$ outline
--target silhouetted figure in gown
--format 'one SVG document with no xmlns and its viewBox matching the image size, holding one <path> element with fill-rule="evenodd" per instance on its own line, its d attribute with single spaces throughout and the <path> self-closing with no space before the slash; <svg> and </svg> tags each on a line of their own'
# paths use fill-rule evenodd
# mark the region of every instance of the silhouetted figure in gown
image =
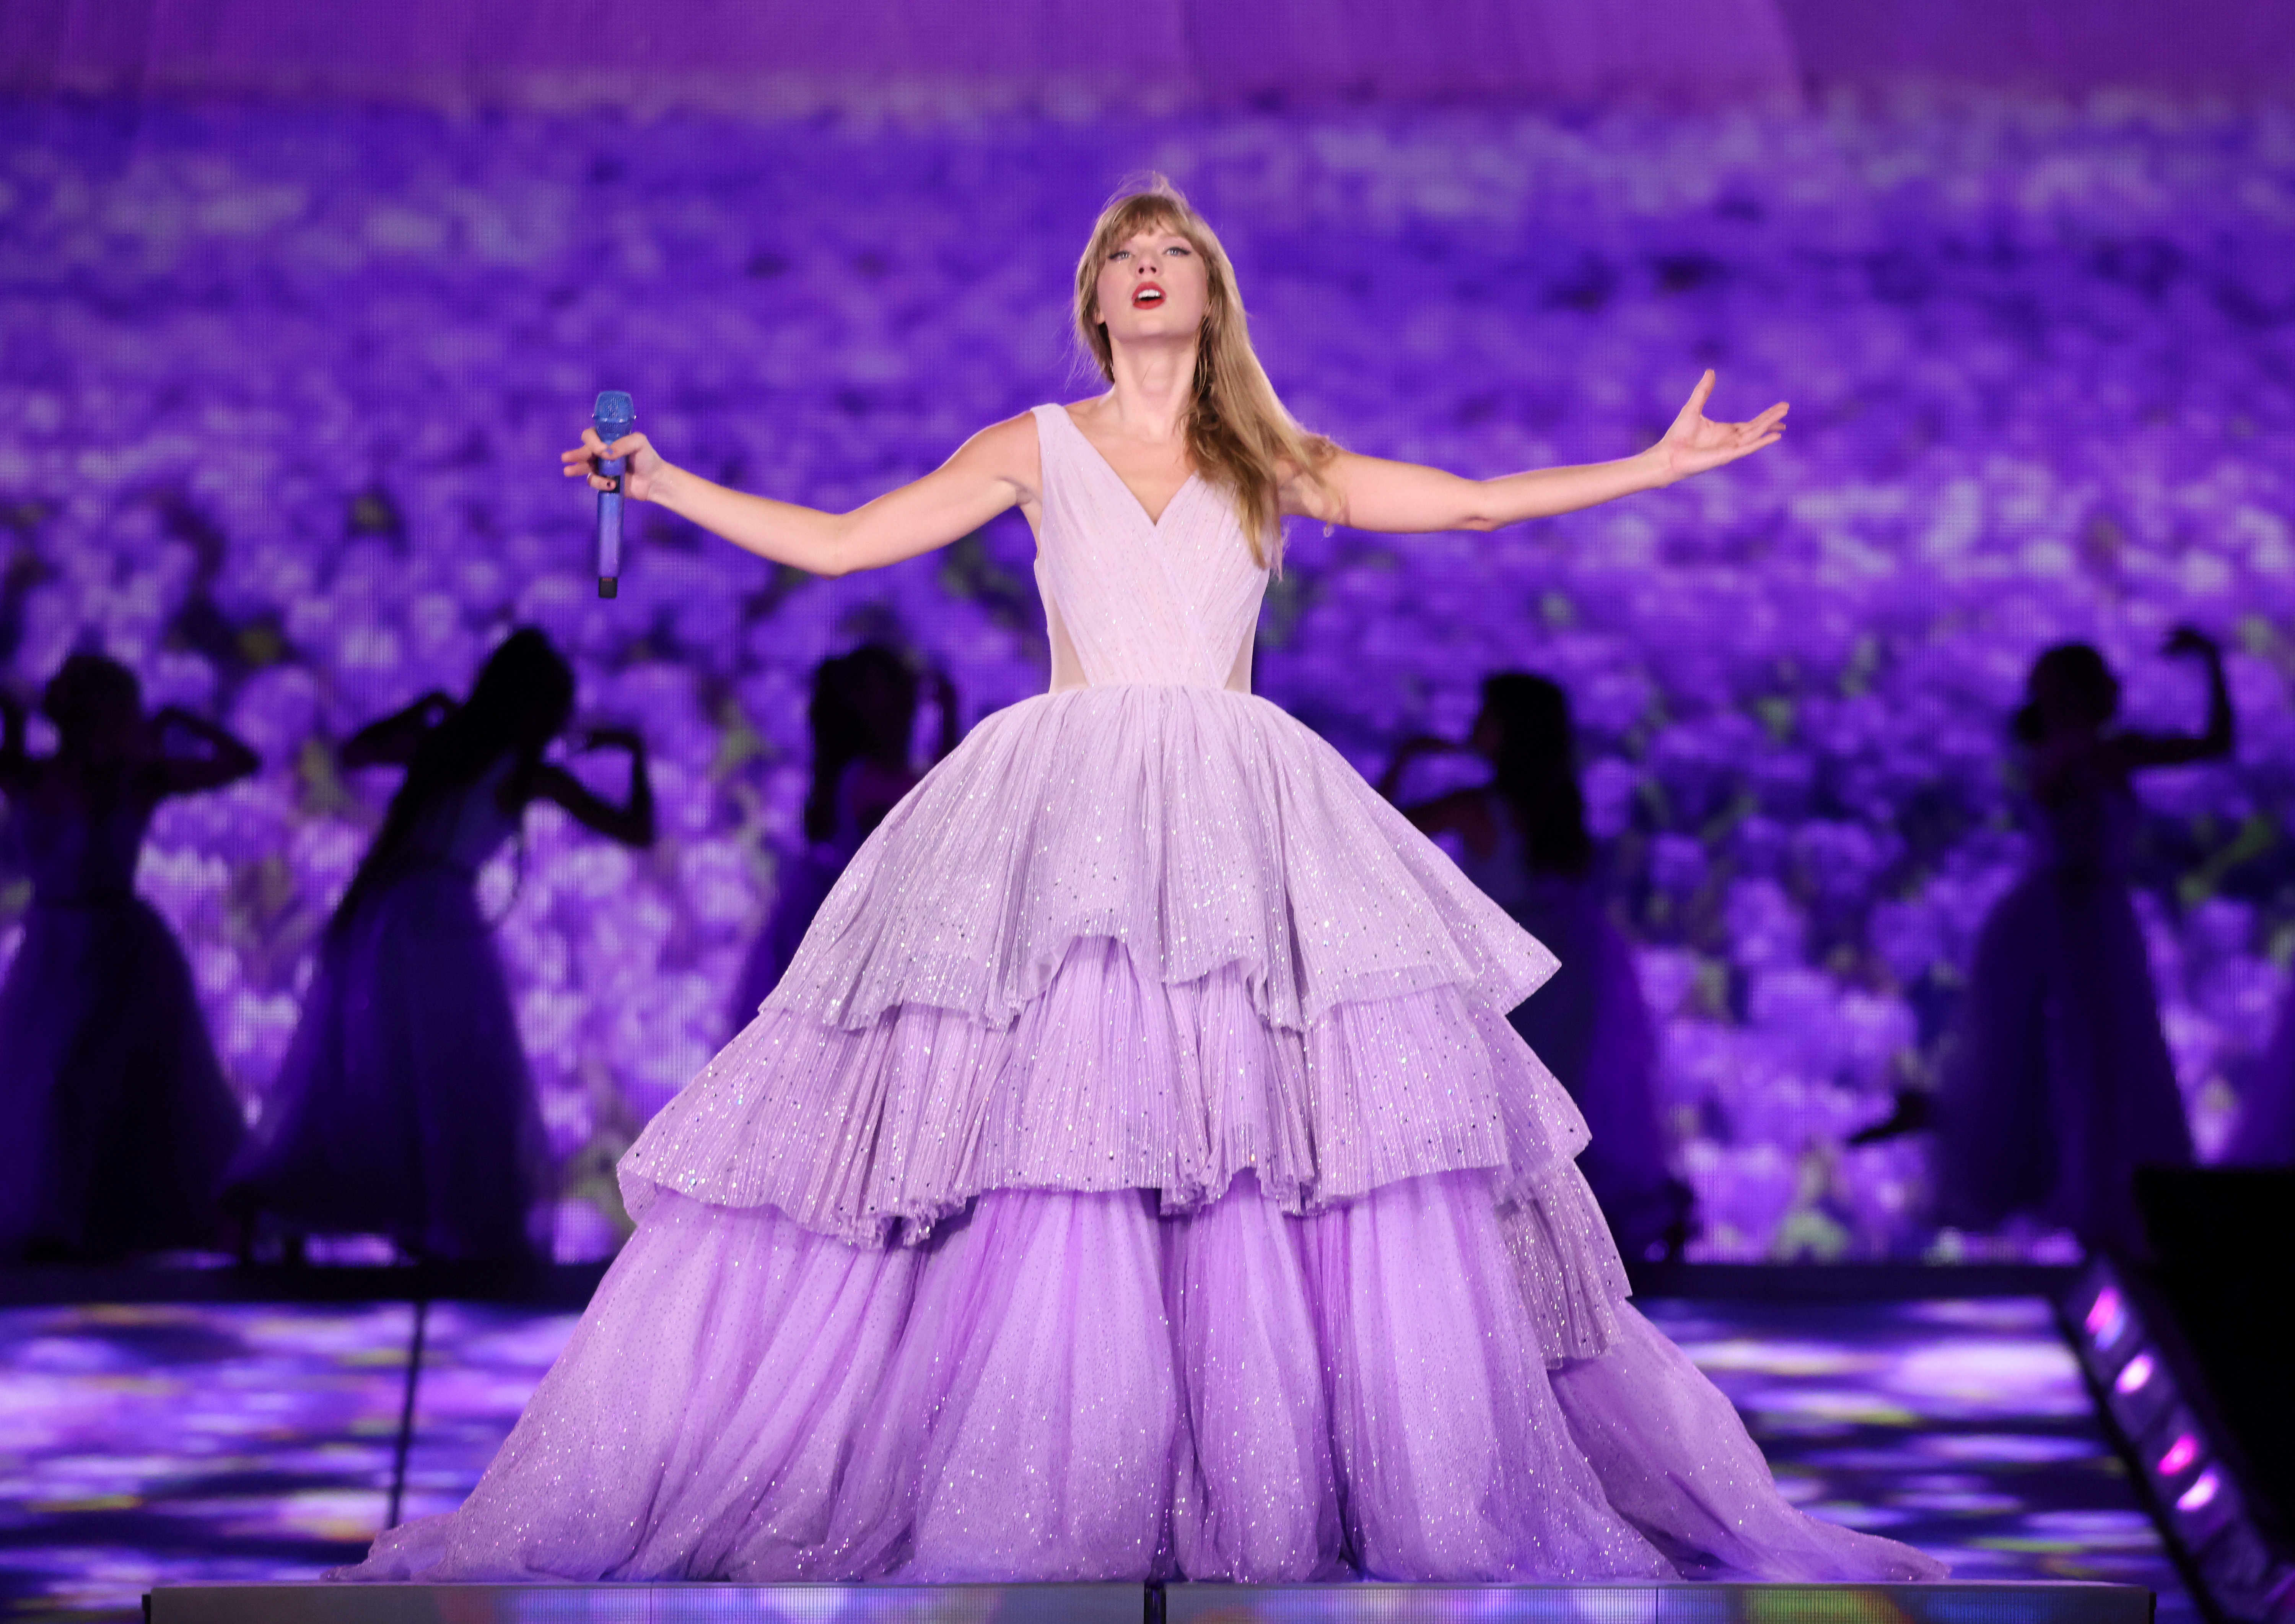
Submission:
<svg viewBox="0 0 2295 1624">
<path fill-rule="evenodd" d="M 2217 646 L 2190 628 L 2177 630 L 2166 649 L 2205 663 L 2211 690 L 2208 726 L 2199 736 L 2150 734 L 2113 728 L 2120 685 L 2098 651 L 2080 642 L 2051 647 L 2035 663 L 2015 727 L 2025 753 L 2034 828 L 2026 874 L 1995 907 L 1980 933 L 1958 1028 L 1939 1096 L 1940 1215 L 1948 1222 L 1989 1228 L 2017 1214 L 2072 1230 L 2088 1245 L 2141 1241 L 2132 1178 L 2139 1164 L 2188 1165 L 2193 1144 L 2164 1033 L 2143 931 L 2130 894 L 2128 872 L 2141 812 L 2129 782 L 2136 771 L 2225 756 L 2233 747 L 2234 719 Z"/>
<path fill-rule="evenodd" d="M 355 734 L 341 753 L 347 766 L 404 763 L 407 774 L 326 932 L 300 1021 L 232 1197 L 236 1205 L 275 1218 L 290 1233 L 381 1234 L 412 1257 L 515 1261 L 546 1254 L 548 1148 L 504 972 L 475 888 L 481 864 L 518 833 L 525 809 L 538 799 L 556 803 L 585 826 L 633 846 L 651 843 L 654 815 L 642 740 L 625 730 L 593 730 L 585 742 L 626 749 L 633 762 L 627 804 L 608 804 L 542 753 L 568 723 L 576 697 L 573 671 L 538 631 L 515 632 L 488 660 L 466 703 L 434 694 Z"/>
<path fill-rule="evenodd" d="M 1466 876 L 1556 956 L 1561 967 L 1546 984 L 1508 1015 L 1509 1023 L 1569 1091 L 1593 1137 L 1578 1161 L 1625 1256 L 1645 1260 L 1677 1253 L 1687 1237 L 1692 1194 L 1668 1169 L 1654 1089 L 1657 1042 L 1629 944 L 1609 918 L 1577 775 L 1574 727 L 1565 690 L 1544 677 L 1510 672 L 1484 680 L 1481 708 L 1464 747 L 1486 758 L 1494 769 L 1491 783 L 1401 809 L 1422 832 L 1456 836 Z M 1379 787 L 1392 799 L 1408 764 L 1422 754 L 1463 747 L 1448 740 L 1424 736 L 1405 742 Z"/>
<path fill-rule="evenodd" d="M 45 758 L 27 754 L 23 708 L 1 698 L 0 786 L 9 796 L 13 836 L 34 886 L 20 947 L 0 990 L 0 1257 L 104 1258 L 134 1252 L 214 1245 L 220 1239 L 216 1189 L 243 1134 L 241 1110 L 222 1077 L 186 959 L 166 923 L 133 889 L 139 851 L 154 810 L 165 797 L 217 789 L 257 770 L 257 755 L 227 732 L 172 706 L 145 721 L 136 677 L 117 661 L 88 654 L 72 656 L 46 688 L 42 709 L 60 731 L 59 749 Z M 170 754 L 170 735 L 186 735 L 206 747 L 202 755 Z"/>
<path fill-rule="evenodd" d="M 745 963 L 731 1004 L 728 1028 L 736 1032 L 749 1024 L 782 977 L 820 907 L 865 839 L 923 776 L 911 767 L 911 754 L 919 696 L 917 674 L 894 649 L 872 642 L 821 663 L 814 670 L 808 720 L 813 746 L 812 780 L 802 819 L 805 846 L 783 857 L 772 909 Z M 940 721 L 935 763 L 948 755 L 959 739 L 954 690 L 944 674 L 935 674 L 935 703 Z"/>
</svg>

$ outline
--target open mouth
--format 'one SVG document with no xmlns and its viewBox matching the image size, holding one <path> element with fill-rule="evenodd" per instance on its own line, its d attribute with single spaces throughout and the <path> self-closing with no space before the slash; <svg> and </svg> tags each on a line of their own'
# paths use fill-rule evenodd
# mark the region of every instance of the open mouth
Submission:
<svg viewBox="0 0 2295 1624">
<path fill-rule="evenodd" d="M 1135 290 L 1131 301 L 1134 308 L 1142 310 L 1156 308 L 1164 301 L 1164 291 L 1153 283 L 1142 285 Z"/>
</svg>

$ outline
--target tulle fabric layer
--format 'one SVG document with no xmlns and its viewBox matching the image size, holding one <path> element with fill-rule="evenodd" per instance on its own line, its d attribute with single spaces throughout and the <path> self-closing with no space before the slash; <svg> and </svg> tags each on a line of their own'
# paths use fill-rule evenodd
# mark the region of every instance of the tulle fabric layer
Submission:
<svg viewBox="0 0 2295 1624">
<path fill-rule="evenodd" d="M 1610 1353 L 1547 1372 L 1486 1175 L 1454 1172 L 1390 1185 L 1357 1203 L 1303 1219 L 1284 1214 L 1243 1179 L 1222 1199 L 1186 1216 L 1164 1217 L 1139 1193 L 995 1192 L 922 1247 L 852 1247 L 766 1208 L 720 1209 L 666 1194 L 649 1212 L 485 1479 L 461 1510 L 393 1530 L 347 1578 L 368 1579 L 1119 1580 L 1160 1576 L 1244 1580 L 1652 1579 L 1685 1571 L 1844 1579 L 1933 1578 L 1941 1570 L 1903 1546 L 1813 1522 L 1785 1505 L 1727 1402 L 1621 1302 Z"/>
<path fill-rule="evenodd" d="M 859 1244 L 921 1236 L 977 1195 L 994 1188 L 1152 1189 L 1173 1212 L 1213 1200 L 1246 1170 L 1286 1212 L 1304 1213 L 1402 1179 L 1471 1167 L 1494 1171 L 1502 1200 L 1526 1199 L 1588 1143 L 1584 1125 L 1570 1098 L 1507 1024 L 1452 985 L 1335 1008 L 1301 1031 L 1271 1024 L 1257 1011 L 1238 966 L 1178 984 L 1155 979 L 1126 944 L 1101 939 L 1074 943 L 1051 983 L 1008 1026 L 931 1006 L 902 1006 L 857 1032 L 770 1006 L 656 1117 L 620 1165 L 624 1196 L 634 1215 L 665 1188 L 723 1205 L 772 1205 L 809 1226 Z"/>
<path fill-rule="evenodd" d="M 416 1254 L 454 1259 L 519 1259 L 546 1252 L 546 1214 L 539 1204 L 548 1149 L 504 973 L 469 873 L 446 864 L 424 864 L 393 879 L 323 948 L 266 1113 L 232 1181 L 230 1200 L 315 1232 L 383 1233 Z"/>
<path fill-rule="evenodd" d="M 0 1257 L 43 1246 L 84 1255 L 214 1245 L 221 1237 L 216 1188 L 241 1138 L 244 1123 L 215 1055 L 189 966 L 165 921 L 142 899 L 123 896 L 78 905 L 37 902 L 28 913 L 23 940 L 0 992 Z"/>
</svg>

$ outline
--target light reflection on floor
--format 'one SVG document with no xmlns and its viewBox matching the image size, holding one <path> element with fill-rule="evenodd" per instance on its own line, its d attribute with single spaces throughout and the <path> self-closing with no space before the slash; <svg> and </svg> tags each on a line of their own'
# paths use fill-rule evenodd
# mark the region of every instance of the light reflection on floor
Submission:
<svg viewBox="0 0 2295 1624">
<path fill-rule="evenodd" d="M 157 1580 L 302 1578 L 359 1553 L 384 1514 L 412 1311 L 388 1305 L 360 1308 L 158 1307 L 48 1309 L 0 1312 L 0 1600 L 15 1618 L 134 1620 L 140 1595 Z M 2184 1624 L 2197 1617 L 2096 1428 L 2074 1366 L 2041 1302 L 1999 1300 L 1910 1304 L 1645 1303 L 1747 1415 L 1791 1498 L 1822 1515 L 1907 1539 L 1950 1560 L 1961 1578 L 2113 1578 L 2160 1589 L 2161 1624 Z M 466 1493 L 573 1326 L 572 1315 L 443 1304 L 431 1309 L 405 1514 L 448 1509 Z"/>
<path fill-rule="evenodd" d="M 2119 1463 L 2104 1441 L 2074 1362 L 2045 1302 L 2022 1298 L 1884 1304 L 1656 1302 L 1645 1310 L 1723 1388 L 1747 1419 L 1789 1498 L 1817 1515 L 1906 1540 L 1953 1563 L 1956 1578 L 1970 1579 L 2067 1579 L 2140 1583 L 2159 1591 L 2160 1624 L 2194 1620 L 2198 1616 Z"/>
<path fill-rule="evenodd" d="M 412 1314 L 404 1304 L 344 1309 L 141 1306 L 20 1310 L 0 1314 L 0 1591 L 17 1617 L 140 1617 L 137 1597 L 159 1579 L 252 1579 L 311 1571 L 370 1534 L 384 1511 Z"/>
</svg>

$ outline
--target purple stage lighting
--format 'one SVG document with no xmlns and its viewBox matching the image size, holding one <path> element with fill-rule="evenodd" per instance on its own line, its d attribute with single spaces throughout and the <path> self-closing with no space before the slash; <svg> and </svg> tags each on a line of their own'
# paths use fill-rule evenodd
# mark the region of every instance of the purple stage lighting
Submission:
<svg viewBox="0 0 2295 1624">
<path fill-rule="evenodd" d="M 2223 1615 L 2238 1620 L 2279 1620 L 2282 1598 L 2295 1595 L 2295 1556 L 2278 1547 L 2251 1515 L 2223 1457 L 2222 1440 L 2209 1438 L 2209 1408 L 2200 1398 L 2180 1399 L 2179 1392 L 2200 1393 L 2194 1373 L 2177 1368 L 2171 1342 L 2154 1341 L 2144 1319 L 2157 1313 L 2107 1262 L 2097 1261 L 2063 1307 L 2074 1344 L 2130 1465 L 2145 1480 L 2168 1532 L 2183 1548 Z"/>
</svg>

